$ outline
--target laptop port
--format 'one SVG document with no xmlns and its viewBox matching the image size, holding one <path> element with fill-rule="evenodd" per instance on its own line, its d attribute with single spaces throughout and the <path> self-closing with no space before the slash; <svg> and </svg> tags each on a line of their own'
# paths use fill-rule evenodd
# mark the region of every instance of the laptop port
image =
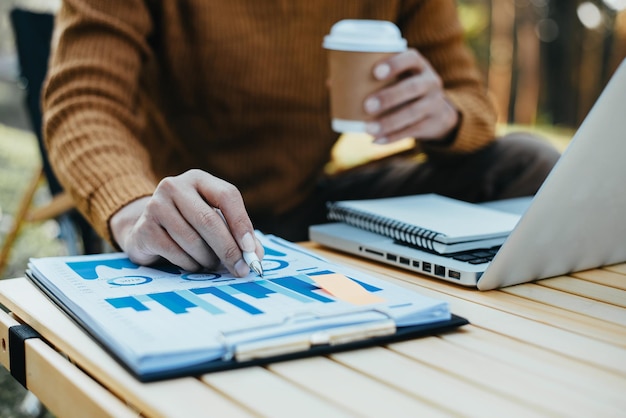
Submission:
<svg viewBox="0 0 626 418">
<path fill-rule="evenodd" d="M 388 252 L 386 257 L 388 259 L 386 260 L 395 261 L 393 262 L 397 261 L 397 255 L 389 253 Z"/>
<path fill-rule="evenodd" d="M 445 277 L 445 267 L 439 265 L 435 265 L 435 275 L 439 276 L 440 277 Z"/>
<path fill-rule="evenodd" d="M 448 273 L 448 277 L 455 279 L 460 280 L 461 276 L 460 272 L 451 270 L 449 270 Z"/>
<path fill-rule="evenodd" d="M 423 262 L 422 265 L 422 269 L 424 272 L 428 272 L 428 273 L 432 272 L 432 267 L 431 263 Z"/>
<path fill-rule="evenodd" d="M 412 266 L 415 268 L 419 268 L 419 261 L 415 260 L 412 261 Z"/>
<path fill-rule="evenodd" d="M 410 260 L 408 258 L 404 257 L 399 257 L 399 262 L 402 264 L 406 265 L 410 265 Z"/>
<path fill-rule="evenodd" d="M 372 254 L 382 257 L 385 255 L 382 252 L 373 250 L 371 249 L 365 248 L 364 251 L 368 253 Z"/>
</svg>

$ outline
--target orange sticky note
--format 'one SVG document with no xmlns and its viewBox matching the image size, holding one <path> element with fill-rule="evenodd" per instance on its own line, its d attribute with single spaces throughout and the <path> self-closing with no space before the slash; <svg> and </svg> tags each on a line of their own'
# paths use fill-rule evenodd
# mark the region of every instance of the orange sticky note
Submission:
<svg viewBox="0 0 626 418">
<path fill-rule="evenodd" d="M 344 275 L 336 273 L 317 275 L 308 276 L 321 288 L 338 299 L 356 305 L 365 305 L 386 302 L 384 299 L 368 291 L 359 284 Z"/>
</svg>

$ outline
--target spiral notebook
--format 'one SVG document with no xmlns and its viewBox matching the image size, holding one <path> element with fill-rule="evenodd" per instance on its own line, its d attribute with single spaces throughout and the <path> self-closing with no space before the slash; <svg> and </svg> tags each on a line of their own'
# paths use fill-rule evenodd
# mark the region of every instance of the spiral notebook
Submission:
<svg viewBox="0 0 626 418">
<path fill-rule="evenodd" d="M 421 194 L 408 196 L 362 200 L 350 200 L 333 202 L 328 204 L 328 216 L 330 220 L 339 221 L 369 231 L 389 237 L 401 242 L 443 254 L 482 248 L 488 248 L 502 244 L 519 220 L 519 215 L 499 211 L 435 194 Z"/>
</svg>

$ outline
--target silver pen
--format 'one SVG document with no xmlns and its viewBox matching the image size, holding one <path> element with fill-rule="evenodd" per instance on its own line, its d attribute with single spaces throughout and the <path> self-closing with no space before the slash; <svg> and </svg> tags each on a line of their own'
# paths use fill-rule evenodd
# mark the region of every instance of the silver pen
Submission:
<svg viewBox="0 0 626 418">
<path fill-rule="evenodd" d="M 243 254 L 244 261 L 247 263 L 251 270 L 255 272 L 258 276 L 263 277 L 264 274 L 261 262 L 257 256 L 255 252 L 248 252 L 244 251 Z"/>
<path fill-rule="evenodd" d="M 246 251 L 242 251 L 244 260 L 251 270 L 255 272 L 258 276 L 263 277 L 264 274 L 261 262 L 255 252 Z M 213 208 L 220 216 L 226 225 L 228 226 L 225 218 L 223 214 L 219 208 Z"/>
</svg>

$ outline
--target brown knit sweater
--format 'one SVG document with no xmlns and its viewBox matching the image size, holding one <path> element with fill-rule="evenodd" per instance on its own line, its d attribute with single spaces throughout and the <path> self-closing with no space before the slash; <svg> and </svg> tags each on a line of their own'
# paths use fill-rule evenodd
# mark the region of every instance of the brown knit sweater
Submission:
<svg viewBox="0 0 626 418">
<path fill-rule="evenodd" d="M 464 44 L 454 0 L 213 0 L 162 1 L 142 0 L 66 0 L 57 16 L 55 47 L 44 92 L 44 128 L 50 159 L 63 186 L 70 191 L 81 211 L 101 235 L 110 240 L 108 221 L 117 210 L 135 199 L 151 194 L 161 178 L 199 167 L 238 186 L 251 215 L 278 214 L 297 205 L 312 192 L 338 136 L 330 130 L 328 95 L 325 83 L 327 62 L 320 43 L 334 22 L 347 18 L 383 19 L 397 22 L 409 44 L 427 57 L 444 81 L 447 95 L 463 115 L 456 140 L 442 152 L 464 152 L 477 149 L 493 139 L 494 114 L 469 51 Z"/>
</svg>

